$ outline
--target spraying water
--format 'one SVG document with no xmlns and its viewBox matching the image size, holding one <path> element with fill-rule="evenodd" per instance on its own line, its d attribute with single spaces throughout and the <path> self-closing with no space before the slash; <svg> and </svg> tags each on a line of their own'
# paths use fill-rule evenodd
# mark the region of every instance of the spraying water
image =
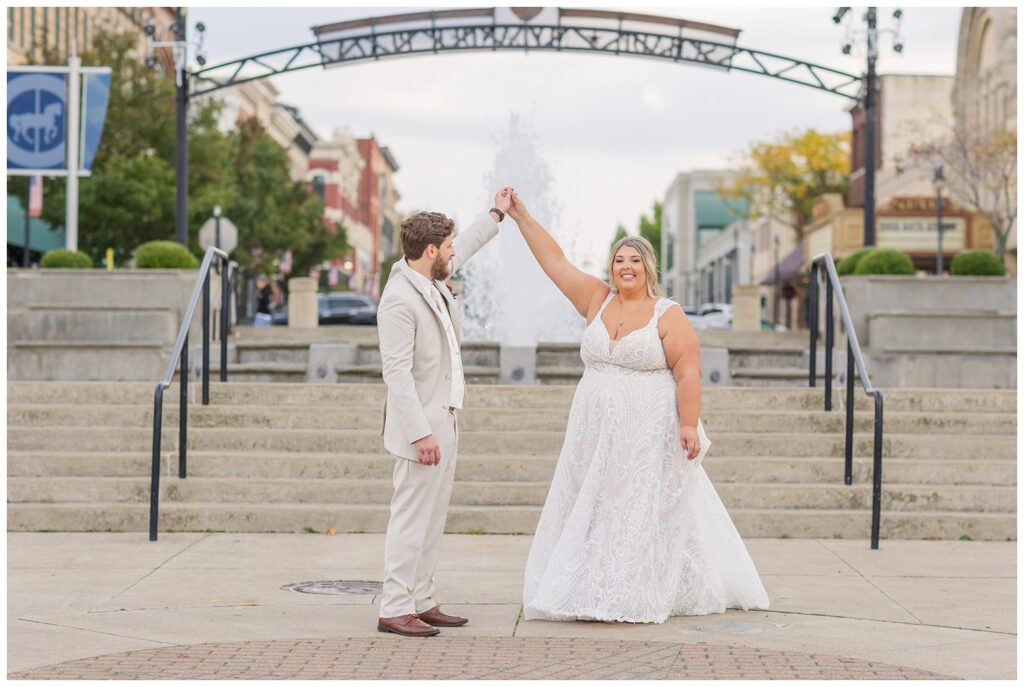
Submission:
<svg viewBox="0 0 1024 687">
<path fill-rule="evenodd" d="M 497 341 L 503 345 L 532 346 L 539 342 L 579 342 L 586 323 L 539 267 L 513 220 L 508 218 L 501 225 L 500 234 L 473 258 L 457 275 L 463 281 L 463 334 L 466 341 Z M 542 157 L 526 122 L 519 115 L 511 114 L 508 128 L 495 138 L 496 150 L 493 169 L 484 177 L 485 194 L 491 194 L 504 185 L 511 185 L 527 205 L 530 212 L 552 235 L 573 263 L 576 243 L 561 227 L 559 206 L 554 197 L 554 183 L 550 166 Z"/>
</svg>

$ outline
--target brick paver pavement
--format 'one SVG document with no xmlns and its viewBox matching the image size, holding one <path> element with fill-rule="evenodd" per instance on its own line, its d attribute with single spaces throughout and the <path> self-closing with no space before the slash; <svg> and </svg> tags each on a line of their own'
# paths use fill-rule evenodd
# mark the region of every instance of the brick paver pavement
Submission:
<svg viewBox="0 0 1024 687">
<path fill-rule="evenodd" d="M 413 639 L 390 637 L 367 638 L 254 641 L 170 647 L 99 656 L 11 674 L 10 679 L 580 679 L 951 679 L 921 670 L 833 656 L 720 645 L 570 638 L 452 637 Z"/>
</svg>

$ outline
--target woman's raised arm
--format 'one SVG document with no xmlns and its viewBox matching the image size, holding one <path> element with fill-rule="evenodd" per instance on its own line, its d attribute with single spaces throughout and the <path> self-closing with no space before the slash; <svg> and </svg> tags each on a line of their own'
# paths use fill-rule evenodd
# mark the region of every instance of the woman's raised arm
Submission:
<svg viewBox="0 0 1024 687">
<path fill-rule="evenodd" d="M 610 288 L 603 281 L 576 268 L 566 257 L 563 250 L 549 233 L 528 212 L 524 202 L 514 193 L 508 213 L 516 222 L 528 246 L 542 269 L 582 316 L 586 317 L 594 301 L 605 299 Z"/>
</svg>

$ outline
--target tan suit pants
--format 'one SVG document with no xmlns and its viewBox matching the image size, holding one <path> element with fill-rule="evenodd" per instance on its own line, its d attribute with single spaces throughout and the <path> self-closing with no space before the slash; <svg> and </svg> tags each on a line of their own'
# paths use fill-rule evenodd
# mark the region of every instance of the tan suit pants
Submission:
<svg viewBox="0 0 1024 687">
<path fill-rule="evenodd" d="M 440 545 L 447 515 L 457 462 L 458 422 L 455 410 L 450 410 L 444 428 L 435 435 L 442 452 L 439 465 L 428 466 L 396 456 L 393 477 L 394 489 L 385 541 L 385 573 L 379 617 L 386 618 L 427 611 L 434 606 L 435 576 L 440 554 Z"/>
</svg>

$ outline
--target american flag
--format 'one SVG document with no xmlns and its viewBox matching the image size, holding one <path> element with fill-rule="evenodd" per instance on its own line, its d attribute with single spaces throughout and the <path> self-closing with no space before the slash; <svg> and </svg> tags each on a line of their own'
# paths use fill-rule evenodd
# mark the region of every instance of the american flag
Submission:
<svg viewBox="0 0 1024 687">
<path fill-rule="evenodd" d="M 33 218 L 41 216 L 43 200 L 43 188 L 41 176 L 29 176 L 29 192 L 28 215 Z"/>
</svg>

